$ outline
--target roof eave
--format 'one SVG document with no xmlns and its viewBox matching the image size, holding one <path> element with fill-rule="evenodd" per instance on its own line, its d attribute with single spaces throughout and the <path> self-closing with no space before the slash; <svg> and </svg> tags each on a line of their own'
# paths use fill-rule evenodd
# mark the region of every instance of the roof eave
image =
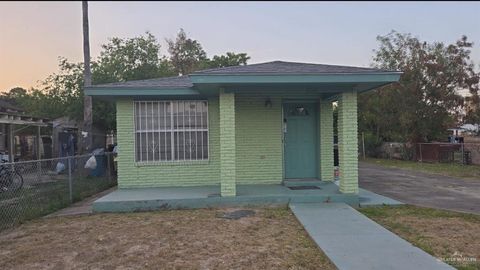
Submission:
<svg viewBox="0 0 480 270">
<path fill-rule="evenodd" d="M 275 83 L 296 83 L 300 84 L 305 83 L 349 83 L 376 82 L 385 83 L 398 81 L 402 72 L 378 72 L 374 73 L 336 73 L 314 74 L 193 74 L 189 76 L 193 84 L 230 84 L 253 83 L 266 83 L 270 84 Z"/>
<path fill-rule="evenodd" d="M 192 88 L 156 88 L 148 87 L 150 88 L 140 87 L 89 87 L 84 90 L 85 95 L 94 96 L 161 96 L 184 95 L 199 95 L 200 93 L 196 90 Z"/>
</svg>

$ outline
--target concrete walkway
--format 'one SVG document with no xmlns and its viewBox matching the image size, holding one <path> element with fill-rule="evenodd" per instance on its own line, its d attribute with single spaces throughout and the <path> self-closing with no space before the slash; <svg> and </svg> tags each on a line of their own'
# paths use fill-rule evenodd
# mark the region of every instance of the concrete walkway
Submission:
<svg viewBox="0 0 480 270">
<path fill-rule="evenodd" d="M 440 261 L 394 234 L 366 217 L 344 203 L 291 203 L 290 208 L 312 238 L 336 266 L 341 270 L 348 269 L 360 270 L 365 269 L 373 270 L 420 269 L 455 269 Z"/>
<path fill-rule="evenodd" d="M 103 191 L 85 199 L 74 204 L 70 206 L 53 213 L 46 216 L 44 216 L 48 218 L 50 217 L 69 216 L 76 215 L 89 214 L 93 213 L 93 208 L 92 206 L 94 201 L 116 190 L 117 188 L 118 187 L 113 187 L 111 188 Z"/>
</svg>

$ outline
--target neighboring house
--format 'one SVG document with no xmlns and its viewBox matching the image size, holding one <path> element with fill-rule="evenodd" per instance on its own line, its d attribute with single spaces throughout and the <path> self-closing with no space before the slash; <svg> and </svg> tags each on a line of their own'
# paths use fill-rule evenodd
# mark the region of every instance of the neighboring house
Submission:
<svg viewBox="0 0 480 270">
<path fill-rule="evenodd" d="M 286 179 L 317 179 L 325 181 L 334 181 L 333 101 L 338 101 L 338 148 L 340 168 L 340 191 L 344 193 L 358 193 L 357 97 L 359 93 L 398 81 L 401 72 L 367 68 L 274 61 L 266 63 L 229 67 L 199 71 L 185 76 L 96 85 L 86 89 L 87 95 L 116 100 L 117 110 L 117 140 L 119 148 L 118 183 L 120 189 L 146 187 L 220 185 L 221 196 L 236 196 L 236 185 L 247 184 L 280 184 Z"/>
</svg>

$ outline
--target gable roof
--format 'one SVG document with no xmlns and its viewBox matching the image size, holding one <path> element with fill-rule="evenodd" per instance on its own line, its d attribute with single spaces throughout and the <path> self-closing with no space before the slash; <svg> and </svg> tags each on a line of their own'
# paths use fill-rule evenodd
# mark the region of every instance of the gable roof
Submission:
<svg viewBox="0 0 480 270">
<path fill-rule="evenodd" d="M 275 61 L 256 64 L 237 66 L 218 68 L 203 70 L 192 73 L 192 75 L 219 75 L 223 74 L 228 75 L 257 75 L 274 74 L 278 75 L 285 74 L 297 75 L 312 74 L 340 74 L 363 73 L 372 73 L 395 72 L 393 71 L 371 68 L 347 66 L 331 65 L 322 64 L 302 63 L 294 62 Z"/>
</svg>

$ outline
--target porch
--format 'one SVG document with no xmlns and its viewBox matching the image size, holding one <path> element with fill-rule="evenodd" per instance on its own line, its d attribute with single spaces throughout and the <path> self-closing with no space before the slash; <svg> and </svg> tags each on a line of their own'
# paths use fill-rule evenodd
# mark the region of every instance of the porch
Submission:
<svg viewBox="0 0 480 270">
<path fill-rule="evenodd" d="M 314 91 L 295 90 L 299 85 L 289 85 L 288 93 L 280 91 L 274 87 L 255 91 L 239 88 L 221 89 L 218 94 L 219 112 L 219 160 L 221 197 L 238 196 L 236 187 L 243 184 L 276 184 L 313 179 L 324 182 L 333 182 L 334 176 L 334 103 L 336 103 L 338 115 L 337 125 L 339 170 L 339 192 L 345 194 L 358 194 L 358 151 L 357 128 L 357 92 L 346 89 L 340 92 L 331 92 L 327 95 Z"/>
<path fill-rule="evenodd" d="M 236 196 L 226 197 L 221 197 L 219 185 L 186 187 L 142 188 L 119 189 L 97 200 L 93 204 L 93 212 L 127 212 L 157 210 L 178 209 L 188 209 L 218 207 L 259 206 L 272 206 L 287 205 L 292 202 L 301 203 L 326 202 L 342 202 L 354 206 L 358 206 L 359 198 L 357 194 L 347 194 L 340 192 L 338 186 L 332 182 L 328 181 L 319 181 L 313 186 L 302 186 L 292 189 L 283 185 L 236 185 Z"/>
</svg>

